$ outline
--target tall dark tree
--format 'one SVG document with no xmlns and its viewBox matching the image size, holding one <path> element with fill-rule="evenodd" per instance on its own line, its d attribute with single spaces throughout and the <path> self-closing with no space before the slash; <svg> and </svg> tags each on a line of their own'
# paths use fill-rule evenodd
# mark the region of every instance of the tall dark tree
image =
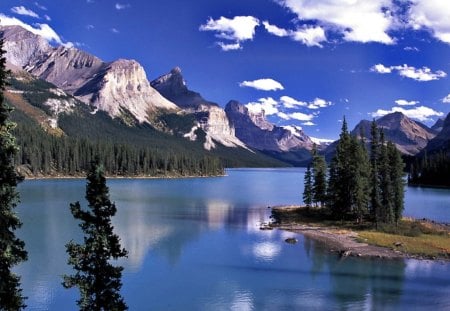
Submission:
<svg viewBox="0 0 450 311">
<path fill-rule="evenodd" d="M 305 173 L 304 180 L 304 182 L 303 201 L 307 208 L 311 208 L 313 200 L 312 183 L 312 174 L 310 165 L 308 165 Z"/>
<path fill-rule="evenodd" d="M 391 169 L 390 174 L 390 179 L 392 183 L 392 187 L 393 195 L 392 194 L 393 203 L 392 201 L 394 219 L 393 220 L 397 225 L 400 219 L 401 220 L 404 208 L 404 183 L 403 176 L 404 164 L 400 152 L 398 151 L 393 143 L 389 142 L 387 148 L 389 163 Z"/>
<path fill-rule="evenodd" d="M 79 201 L 70 205 L 74 218 L 81 220 L 80 226 L 85 235 L 83 245 L 71 241 L 66 246 L 69 257 L 68 263 L 73 266 L 76 274 L 64 276 L 63 286 L 67 288 L 78 287 L 80 291 L 80 298 L 77 302 L 81 310 L 126 310 L 127 306 L 119 292 L 122 286 L 121 279 L 123 268 L 119 266 L 114 266 L 110 263 L 111 259 L 116 259 L 127 256 L 127 251 L 121 247 L 119 237 L 113 233 L 113 227 L 110 220 L 117 212 L 116 205 L 109 200 L 109 190 L 106 184 L 103 168 L 97 159 L 93 162 L 87 177 L 86 198 L 89 204 L 89 210 L 85 211 L 81 207 Z"/>
<path fill-rule="evenodd" d="M 384 138 L 384 134 L 382 130 L 380 130 L 380 140 L 379 173 L 380 188 L 381 192 L 380 194 L 381 202 L 381 208 L 379 211 L 377 219 L 384 223 L 394 223 L 394 210 L 393 203 L 394 199 L 393 192 L 393 184 L 391 178 L 391 172 L 392 168 L 390 167 L 388 151 L 387 145 Z"/>
<path fill-rule="evenodd" d="M 16 237 L 15 230 L 21 227 L 21 223 L 17 215 L 14 210 L 19 200 L 19 195 L 16 188 L 21 179 L 16 172 L 14 166 L 14 158 L 18 150 L 14 137 L 10 132 L 16 125 L 9 120 L 11 109 L 5 102 L 3 93 L 6 86 L 6 80 L 9 73 L 6 69 L 6 60 L 4 56 L 5 52 L 3 49 L 3 40 L 0 40 L 0 310 L 18 310 L 24 308 L 24 299 L 20 285 L 20 277 L 11 271 L 14 266 L 27 259 L 27 254 L 24 242 Z"/>
<path fill-rule="evenodd" d="M 375 120 L 373 120 L 371 126 L 371 133 L 370 156 L 371 173 L 370 178 L 370 212 L 372 217 L 375 221 L 376 225 L 380 222 L 379 216 L 381 212 L 381 193 L 379 175 L 380 145 L 379 131 Z"/>
<path fill-rule="evenodd" d="M 313 159 L 312 162 L 312 187 L 313 201 L 317 207 L 318 203 L 322 208 L 327 198 L 327 176 L 326 178 L 327 171 L 327 167 L 326 162 L 324 157 L 318 154 L 315 143 L 312 152 Z"/>
<path fill-rule="evenodd" d="M 367 152 L 365 148 L 364 138 L 361 134 L 361 140 L 359 143 L 356 137 L 352 137 L 350 143 L 350 151 L 349 155 L 351 156 L 349 166 L 349 170 L 351 173 L 351 182 L 349 187 L 351 198 L 351 203 L 350 212 L 357 216 L 356 217 L 358 222 L 362 222 L 364 216 L 368 214 L 369 196 L 370 165 Z"/>
</svg>

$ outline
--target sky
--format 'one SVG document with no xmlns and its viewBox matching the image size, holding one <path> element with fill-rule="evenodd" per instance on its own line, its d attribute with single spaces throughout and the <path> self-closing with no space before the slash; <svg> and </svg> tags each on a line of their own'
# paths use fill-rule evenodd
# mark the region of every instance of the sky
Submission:
<svg viewBox="0 0 450 311">
<path fill-rule="evenodd" d="M 202 94 L 205 99 L 215 102 L 224 107 L 231 100 L 238 100 L 253 111 L 264 110 L 269 120 L 278 126 L 291 125 L 300 126 L 310 136 L 326 139 L 337 139 L 344 115 L 351 129 L 362 119 L 371 120 L 397 110 L 429 126 L 450 112 L 450 1 L 446 0 L 199 0 L 186 1 L 124 0 L 119 1 L 97 0 L 1 0 L 0 5 L 0 24 L 21 24 L 34 32 L 42 35 L 54 45 L 73 46 L 95 55 L 105 61 L 112 61 L 120 58 L 135 59 L 144 66 L 148 79 L 152 80 L 168 72 L 176 66 L 180 67 L 189 88 Z"/>
</svg>

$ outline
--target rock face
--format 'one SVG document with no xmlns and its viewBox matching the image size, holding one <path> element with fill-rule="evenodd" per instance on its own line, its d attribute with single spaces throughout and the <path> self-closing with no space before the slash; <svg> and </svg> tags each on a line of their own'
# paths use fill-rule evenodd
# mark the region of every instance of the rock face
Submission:
<svg viewBox="0 0 450 311">
<path fill-rule="evenodd" d="M 419 122 L 410 119 L 400 112 L 396 112 L 384 116 L 377 120 L 376 123 L 379 128 L 383 129 L 385 135 L 385 139 L 394 143 L 398 149 L 398 150 L 407 155 L 415 155 L 425 148 L 430 140 L 436 136 L 436 132 Z M 352 132 L 353 135 L 359 135 L 362 129 L 366 138 L 370 139 L 371 121 L 366 120 L 362 120 L 355 128 Z"/>
<path fill-rule="evenodd" d="M 433 130 L 438 133 L 443 129 L 445 119 L 439 118 L 436 122 L 431 128 Z"/>
<path fill-rule="evenodd" d="M 437 152 L 441 150 L 448 152 L 450 151 L 450 113 L 449 113 L 443 122 L 442 128 L 440 132 L 429 142 L 426 148 L 427 153 L 432 153 Z"/>
<path fill-rule="evenodd" d="M 167 74 L 160 77 L 151 82 L 151 86 L 167 99 L 173 102 L 178 106 L 186 110 L 197 111 L 201 111 L 205 109 L 205 107 L 218 106 L 217 104 L 206 100 L 198 93 L 188 89 L 186 82 L 184 79 L 180 68 L 176 67 Z"/>
<path fill-rule="evenodd" d="M 230 101 L 226 106 L 225 111 L 230 122 L 235 129 L 236 136 L 247 145 L 258 150 L 266 151 L 287 152 L 296 149 L 312 149 L 313 143 L 310 138 L 302 131 L 297 128 L 296 130 L 276 126 L 267 121 L 263 112 L 259 114 L 252 113 L 243 105 L 236 101 Z"/>
<path fill-rule="evenodd" d="M 244 143 L 237 138 L 235 134 L 235 129 L 230 124 L 224 110 L 215 103 L 205 100 L 199 93 L 189 90 L 179 67 L 176 67 L 169 73 L 160 77 L 150 84 L 166 98 L 174 103 L 188 113 L 192 113 L 196 116 L 197 124 L 192 128 L 191 132 L 184 135 L 192 140 L 196 140 L 195 131 L 200 127 L 206 134 L 204 146 L 208 150 L 216 147 L 216 142 L 228 147 L 238 147 L 247 148 Z"/>
<path fill-rule="evenodd" d="M 6 27 L 0 27 L 0 31 L 4 31 L 5 47 L 7 51 L 6 57 L 8 62 L 38 77 L 54 84 L 70 94 L 74 95 L 86 103 L 90 104 L 99 109 L 105 111 L 112 117 L 132 118 L 140 122 L 152 122 L 150 115 L 161 111 L 176 111 L 180 109 L 174 104 L 166 99 L 150 86 L 143 67 L 133 60 L 118 60 L 111 63 L 106 63 L 96 57 L 78 49 L 61 46 L 55 48 L 50 46 L 44 39 L 29 32 L 18 26 L 10 26 Z"/>
</svg>

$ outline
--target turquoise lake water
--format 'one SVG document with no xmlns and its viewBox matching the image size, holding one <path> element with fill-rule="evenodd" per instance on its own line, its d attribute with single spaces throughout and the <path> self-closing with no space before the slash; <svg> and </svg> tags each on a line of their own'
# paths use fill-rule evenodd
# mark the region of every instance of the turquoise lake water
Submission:
<svg viewBox="0 0 450 311">
<path fill-rule="evenodd" d="M 260 232 L 259 223 L 268 221 L 270 213 L 268 206 L 301 203 L 304 168 L 293 169 L 243 169 L 227 170 L 227 177 L 182 179 L 118 179 L 108 180 L 111 198 L 119 208 L 113 222 L 124 246 L 129 252 L 129 257 L 119 262 L 124 268 L 122 292 L 130 310 L 419 310 L 423 309 L 450 310 L 450 263 L 412 260 L 389 261 L 374 259 L 347 258 L 343 261 L 321 244 L 299 235 L 276 230 Z M 69 203 L 79 200 L 84 204 L 85 180 L 35 180 L 20 184 L 21 202 L 18 211 L 24 224 L 19 233 L 29 253 L 29 261 L 15 269 L 21 275 L 28 310 L 76 310 L 77 289 L 66 290 L 61 285 L 61 275 L 71 272 L 64 246 L 71 239 L 80 239 L 81 231 L 70 214 Z M 450 223 L 450 190 L 417 188 L 407 188 L 405 200 L 405 215 Z M 296 237 L 300 242 L 294 245 L 283 242 L 288 237 Z"/>
</svg>

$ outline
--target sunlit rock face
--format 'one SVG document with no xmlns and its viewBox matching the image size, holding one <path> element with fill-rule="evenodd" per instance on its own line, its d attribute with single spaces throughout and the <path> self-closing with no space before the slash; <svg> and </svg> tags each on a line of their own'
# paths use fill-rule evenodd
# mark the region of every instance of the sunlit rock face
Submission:
<svg viewBox="0 0 450 311">
<path fill-rule="evenodd" d="M 266 118 L 264 112 L 256 113 L 250 111 L 242 104 L 236 101 L 230 101 L 226 106 L 225 111 L 231 124 L 235 129 L 236 136 L 248 146 L 255 149 L 262 150 L 282 152 L 292 151 L 291 150 L 303 148 L 308 150 L 312 148 L 313 144 L 312 140 L 299 128 L 285 128 L 273 125 Z"/>
<path fill-rule="evenodd" d="M 182 75 L 180 67 L 176 67 L 166 74 L 153 81 L 151 85 L 166 98 L 174 103 L 188 113 L 194 113 L 197 117 L 197 123 L 190 133 L 186 133 L 186 137 L 192 140 L 198 139 L 194 133 L 196 129 L 201 128 L 206 134 L 204 145 L 205 149 L 209 150 L 216 147 L 216 142 L 228 147 L 241 147 L 246 148 L 245 144 L 236 137 L 234 128 L 230 124 L 224 110 L 216 104 L 206 100 L 198 93 L 188 89 L 187 84 Z"/>
<path fill-rule="evenodd" d="M 152 123 L 152 115 L 159 113 L 171 112 L 180 110 L 177 106 L 162 96 L 154 89 L 150 85 L 143 67 L 137 62 L 133 60 L 118 60 L 110 63 L 106 63 L 92 55 L 76 48 L 63 46 L 53 47 L 44 39 L 18 26 L 11 27 L 0 27 L 0 31 L 4 32 L 3 36 L 5 43 L 7 62 L 19 69 L 25 70 L 35 76 L 52 83 L 70 94 L 74 95 L 84 102 L 106 112 L 113 117 L 131 118 L 140 122 Z"/>
</svg>

